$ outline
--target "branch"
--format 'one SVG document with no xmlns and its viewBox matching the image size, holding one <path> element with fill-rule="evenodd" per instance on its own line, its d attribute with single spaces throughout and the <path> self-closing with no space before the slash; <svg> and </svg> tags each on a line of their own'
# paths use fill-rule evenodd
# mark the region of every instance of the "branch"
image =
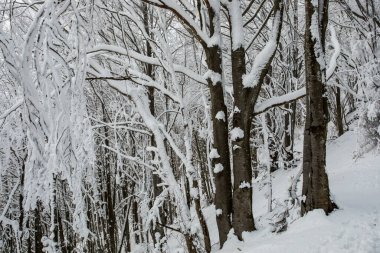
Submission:
<svg viewBox="0 0 380 253">
<path fill-rule="evenodd" d="M 88 51 L 87 54 L 90 56 L 100 54 L 103 52 L 110 52 L 117 53 L 119 54 L 128 56 L 136 60 L 144 63 L 153 65 L 158 66 L 162 66 L 161 62 L 156 58 L 147 56 L 136 52 L 132 50 L 127 50 L 123 48 L 117 46 L 107 45 L 97 45 Z M 207 84 L 207 82 L 204 77 L 183 66 L 177 64 L 173 64 L 174 71 L 180 73 L 181 73 L 198 82 L 203 84 Z"/>
<path fill-rule="evenodd" d="M 331 37 L 331 41 L 334 47 L 334 52 L 330 60 L 328 68 L 326 71 L 326 80 L 329 80 L 333 74 L 337 66 L 337 58 L 339 57 L 341 49 L 339 42 L 337 38 L 335 30 L 333 26 L 331 24 L 330 29 Z"/>
<path fill-rule="evenodd" d="M 126 76 L 116 77 L 108 76 L 110 77 L 103 76 L 105 77 L 87 77 L 86 80 L 131 80 L 131 77 Z"/>
<path fill-rule="evenodd" d="M 246 88 L 253 88 L 258 85 L 260 85 L 266 73 L 268 67 L 271 63 L 274 56 L 276 52 L 280 37 L 281 33 L 282 26 L 283 10 L 283 4 L 282 0 L 276 0 L 273 8 L 274 16 L 271 34 L 270 38 L 264 47 L 256 57 L 253 63 L 251 71 L 243 77 L 243 86 Z"/>
<path fill-rule="evenodd" d="M 155 223 L 161 226 L 176 232 L 183 234 L 183 232 L 179 230 L 169 226 L 162 224 L 158 222 Z"/>
<path fill-rule="evenodd" d="M 99 80 L 104 80 L 108 82 L 113 81 L 121 81 L 126 80 L 126 81 L 130 80 L 137 84 L 147 87 L 152 87 L 156 89 L 177 103 L 181 103 L 180 98 L 175 94 L 169 90 L 159 84 L 144 74 L 137 71 L 131 69 L 129 70 L 130 74 L 129 78 L 122 77 L 109 78 L 107 77 L 112 77 L 111 73 L 105 69 L 96 62 L 91 60 L 90 68 L 87 72 L 95 76 L 96 77 L 100 77 Z M 124 85 L 117 85 L 116 82 L 112 82 L 112 85 L 110 82 L 111 87 L 115 88 L 119 91 L 123 93 L 125 88 Z"/>
<path fill-rule="evenodd" d="M 255 106 L 253 114 L 255 116 L 264 112 L 274 107 L 286 104 L 294 101 L 306 96 L 306 88 L 301 88 L 301 89 L 286 94 L 281 96 L 275 97 L 270 98 L 260 103 L 259 103 Z"/>
<path fill-rule="evenodd" d="M 11 107 L 7 110 L 1 115 L 0 114 L 0 119 L 4 119 L 8 116 L 14 111 L 17 109 L 24 103 L 24 99 L 20 98 L 22 99 L 20 99 Z"/>
<path fill-rule="evenodd" d="M 140 165 L 144 166 L 149 169 L 153 171 L 154 171 L 158 170 L 154 167 L 146 163 L 140 159 L 140 158 L 127 155 L 115 149 L 105 145 L 100 145 L 103 147 L 111 151 L 132 162 L 134 162 Z"/>
<path fill-rule="evenodd" d="M 157 0 L 159 1 L 151 0 L 142 0 L 145 2 L 155 6 L 161 8 L 169 10 L 176 15 L 178 19 L 184 23 L 191 31 L 191 32 L 195 38 L 196 37 L 199 42 L 203 45 L 207 45 L 209 40 L 209 36 L 197 25 L 191 17 L 189 17 L 187 13 L 182 8 L 182 7 L 170 0 Z"/>
</svg>

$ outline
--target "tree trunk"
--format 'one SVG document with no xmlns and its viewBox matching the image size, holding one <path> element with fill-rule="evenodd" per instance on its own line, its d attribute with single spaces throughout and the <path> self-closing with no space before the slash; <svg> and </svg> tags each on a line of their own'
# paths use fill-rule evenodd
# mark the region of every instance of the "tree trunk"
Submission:
<svg viewBox="0 0 380 253">
<path fill-rule="evenodd" d="M 222 166 L 223 169 L 217 173 L 214 173 L 216 190 L 215 195 L 215 206 L 216 210 L 220 210 L 221 212 L 217 217 L 217 222 L 219 234 L 220 246 L 222 247 L 232 226 L 231 225 L 232 201 L 232 194 L 231 190 L 232 188 L 228 138 L 228 126 L 227 117 L 223 120 L 218 120 L 216 116 L 218 112 L 222 112 L 226 117 L 227 113 L 227 109 L 224 100 L 224 96 L 221 78 L 215 84 L 211 78 L 207 79 L 211 97 L 211 112 L 213 128 L 213 148 L 217 150 L 219 157 L 214 157 L 212 160 L 212 167 L 218 166 Z M 207 63 L 210 70 L 214 72 L 214 74 L 222 76 L 222 71 L 221 67 L 222 65 L 221 50 L 217 45 L 206 50 Z"/>
<path fill-rule="evenodd" d="M 336 121 L 337 125 L 338 135 L 339 136 L 343 135 L 344 131 L 343 126 L 342 106 L 341 101 L 341 91 L 339 87 L 337 87 L 336 90 Z"/>
<path fill-rule="evenodd" d="M 243 44 L 235 49 L 233 44 L 231 52 L 232 78 L 234 94 L 233 127 L 231 134 L 234 178 L 233 205 L 233 226 L 235 233 L 240 240 L 242 240 L 242 232 L 247 231 L 252 231 L 255 229 L 252 211 L 252 188 L 251 184 L 252 180 L 251 154 L 250 139 L 253 114 L 253 109 L 259 95 L 263 81 L 269 70 L 274 54 L 270 57 L 262 67 L 258 69 L 259 73 L 257 83 L 254 87 L 244 87 L 243 82 L 243 78 L 246 73 L 245 50 Z M 273 11 L 274 15 L 280 18 L 278 29 L 274 35 L 276 48 L 279 41 L 282 24 L 283 4 L 281 0 L 274 1 Z M 234 23 L 235 22 L 231 22 L 231 35 L 242 32 L 243 31 L 234 31 L 234 29 L 242 29 Z M 230 13 L 231 17 L 231 21 L 234 15 L 242 15 L 235 10 L 234 13 Z"/>
<path fill-rule="evenodd" d="M 38 202 L 37 200 L 37 206 L 34 212 L 35 217 L 34 222 L 34 227 L 35 231 L 34 235 L 35 251 L 36 253 L 39 252 L 43 252 L 43 245 L 41 240 L 43 235 L 43 229 L 41 217 L 42 205 L 39 200 Z"/>
<path fill-rule="evenodd" d="M 325 67 L 320 65 L 318 60 L 323 57 L 326 26 L 328 21 L 328 0 L 320 1 L 317 6 L 313 6 L 312 1 L 308 0 L 305 3 L 306 22 L 305 37 L 305 63 L 306 85 L 306 120 L 304 136 L 303 181 L 303 194 L 306 198 L 302 203 L 301 213 L 304 214 L 309 211 L 320 208 L 324 210 L 326 214 L 331 212 L 335 206 L 331 200 L 328 182 L 328 177 L 326 173 L 326 149 L 327 127 L 328 110 L 327 101 L 325 94 L 326 89 L 325 84 Z M 319 13 L 319 24 L 312 24 L 312 22 L 318 22 L 318 20 L 312 18 L 314 12 Z M 319 39 L 315 39 L 315 33 L 319 33 Z M 318 26 L 318 31 L 314 28 Z"/>
<path fill-rule="evenodd" d="M 247 231 L 252 231 L 255 229 L 252 211 L 252 186 L 251 188 L 252 177 L 250 139 L 250 133 L 252 117 L 251 105 L 251 101 L 249 101 L 249 94 L 252 89 L 243 88 L 243 76 L 246 72 L 245 55 L 245 51 L 243 47 L 237 49 L 232 51 L 232 76 L 234 92 L 234 100 L 233 127 L 231 135 L 232 141 L 233 169 L 234 175 L 233 198 L 233 226 L 235 233 L 240 240 L 242 240 L 242 232 Z"/>
<path fill-rule="evenodd" d="M 137 200 L 134 200 L 133 203 L 133 233 L 135 236 L 135 244 L 140 244 L 140 232 L 139 228 L 138 209 L 138 205 Z"/>
<path fill-rule="evenodd" d="M 116 247 L 117 243 L 116 238 L 116 230 L 117 232 L 116 223 L 116 219 L 113 207 L 113 198 L 111 168 L 111 155 L 108 149 L 106 148 L 104 150 L 104 162 L 103 162 L 106 180 L 106 190 L 105 194 L 106 210 L 107 217 L 106 224 L 106 230 L 108 234 L 107 247 L 108 252 L 116 252 Z M 104 134 L 105 138 L 104 142 L 105 146 L 110 148 L 109 133 L 106 126 L 104 129 Z M 107 122 L 106 112 L 104 103 L 102 104 L 103 112 L 103 122 Z"/>
<path fill-rule="evenodd" d="M 153 200 L 159 196 L 162 192 L 162 188 L 158 186 L 163 182 L 158 175 L 152 172 L 153 196 Z M 150 26 L 151 24 L 149 11 L 147 3 L 143 3 L 143 7 L 144 23 L 146 33 L 150 36 Z M 149 109 L 152 115 L 155 116 L 155 91 L 153 87 L 149 87 L 148 90 L 149 105 Z M 153 231 L 152 238 L 155 245 L 157 241 L 156 234 L 161 239 L 164 235 L 164 227 L 156 225 Z M 146 64 L 145 71 L 146 75 L 154 79 L 154 68 L 152 64 Z M 163 207 L 159 207 L 159 219 L 162 224 L 166 224 L 166 219 L 164 213 Z M 153 55 L 152 49 L 149 41 L 146 41 L 146 52 L 147 56 L 152 57 Z M 153 134 L 151 137 L 151 146 L 156 146 L 156 142 Z M 154 152 L 152 155 L 152 160 L 154 160 Z"/>
<path fill-rule="evenodd" d="M 200 199 L 200 195 L 198 194 L 198 196 L 197 197 L 193 196 L 195 210 L 200 223 L 204 239 L 204 248 L 207 253 L 210 253 L 211 251 L 211 244 L 210 239 L 209 232 L 201 207 Z M 195 180 L 193 180 L 193 187 L 194 189 L 198 189 L 198 193 L 200 194 L 198 182 L 195 178 Z"/>
<path fill-rule="evenodd" d="M 199 166 L 198 173 L 200 176 L 201 184 L 203 192 L 205 195 L 208 202 L 211 200 L 211 190 L 209 186 L 209 177 L 207 173 L 207 169 L 205 165 L 207 164 L 205 160 L 208 158 L 206 157 L 205 156 L 205 145 L 199 141 L 197 132 L 194 132 L 194 136 L 195 144 L 196 149 L 199 162 Z"/>
</svg>

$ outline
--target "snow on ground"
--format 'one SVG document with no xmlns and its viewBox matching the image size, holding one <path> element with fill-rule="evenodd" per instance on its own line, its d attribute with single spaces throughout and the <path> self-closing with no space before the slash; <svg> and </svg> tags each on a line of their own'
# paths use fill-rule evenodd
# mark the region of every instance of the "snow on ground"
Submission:
<svg viewBox="0 0 380 253">
<path fill-rule="evenodd" d="M 354 155 L 356 148 L 356 137 L 352 130 L 336 140 L 329 142 L 327 152 L 327 168 L 332 196 L 340 209 L 326 217 L 322 210 L 316 210 L 290 224 L 286 232 L 275 234 L 270 232 L 267 219 L 271 214 L 267 214 L 266 185 L 255 182 L 254 189 L 254 201 L 253 206 L 257 231 L 244 234 L 244 242 L 240 242 L 232 235 L 221 251 L 213 250 L 219 253 L 341 253 L 380 253 L 380 156 L 373 151 L 361 157 L 354 159 Z M 273 174 L 273 197 L 276 203 L 282 203 L 288 196 L 288 189 L 291 183 L 291 178 L 297 174 L 298 168 L 286 171 L 280 170 Z M 215 220 L 208 219 L 209 225 L 214 228 L 210 231 L 212 239 L 213 249 L 217 248 L 217 236 Z M 212 207 L 205 211 L 206 217 L 212 211 Z M 301 187 L 299 183 L 298 187 L 299 191 Z"/>
</svg>

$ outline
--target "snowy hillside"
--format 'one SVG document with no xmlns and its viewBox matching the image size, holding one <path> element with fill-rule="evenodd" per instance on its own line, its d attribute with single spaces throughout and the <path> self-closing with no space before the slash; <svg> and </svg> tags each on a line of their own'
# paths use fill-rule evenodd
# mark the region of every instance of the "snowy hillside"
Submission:
<svg viewBox="0 0 380 253">
<path fill-rule="evenodd" d="M 265 198 L 265 187 L 260 190 L 256 189 L 254 199 L 255 221 L 259 231 L 245 234 L 245 241 L 241 242 L 234 238 L 230 238 L 223 248 L 217 253 L 231 253 L 235 252 L 244 253 L 324 253 L 380 253 L 380 168 L 380 156 L 372 152 L 356 159 L 353 158 L 356 148 L 356 138 L 354 132 L 348 132 L 341 137 L 329 143 L 327 151 L 327 166 L 333 198 L 340 208 L 328 216 L 324 215 L 323 211 L 316 210 L 290 224 L 286 232 L 274 234 L 260 224 L 266 222 L 259 219 L 265 214 L 267 202 Z M 273 188 L 273 197 L 278 200 L 286 198 L 288 184 L 291 176 L 297 173 L 296 169 L 289 171 L 279 171 L 274 174 Z"/>
</svg>

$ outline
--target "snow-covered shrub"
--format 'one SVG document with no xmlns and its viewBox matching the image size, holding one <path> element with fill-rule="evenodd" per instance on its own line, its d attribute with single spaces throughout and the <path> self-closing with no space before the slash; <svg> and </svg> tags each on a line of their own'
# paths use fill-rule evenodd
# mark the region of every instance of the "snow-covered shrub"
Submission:
<svg viewBox="0 0 380 253">
<path fill-rule="evenodd" d="M 361 153 L 366 152 L 374 148 L 379 148 L 380 132 L 380 64 L 379 60 L 375 58 L 370 61 L 362 66 L 359 70 L 362 72 L 360 76 L 359 83 L 359 88 L 362 89 L 363 100 L 360 110 L 359 117 L 358 126 L 357 130 L 358 134 L 359 152 Z"/>
<path fill-rule="evenodd" d="M 376 100 L 367 103 L 362 109 L 359 120 L 358 125 L 358 136 L 359 148 L 360 148 L 359 152 L 365 152 L 370 150 L 374 148 L 379 148 L 380 132 L 380 100 Z"/>
</svg>

